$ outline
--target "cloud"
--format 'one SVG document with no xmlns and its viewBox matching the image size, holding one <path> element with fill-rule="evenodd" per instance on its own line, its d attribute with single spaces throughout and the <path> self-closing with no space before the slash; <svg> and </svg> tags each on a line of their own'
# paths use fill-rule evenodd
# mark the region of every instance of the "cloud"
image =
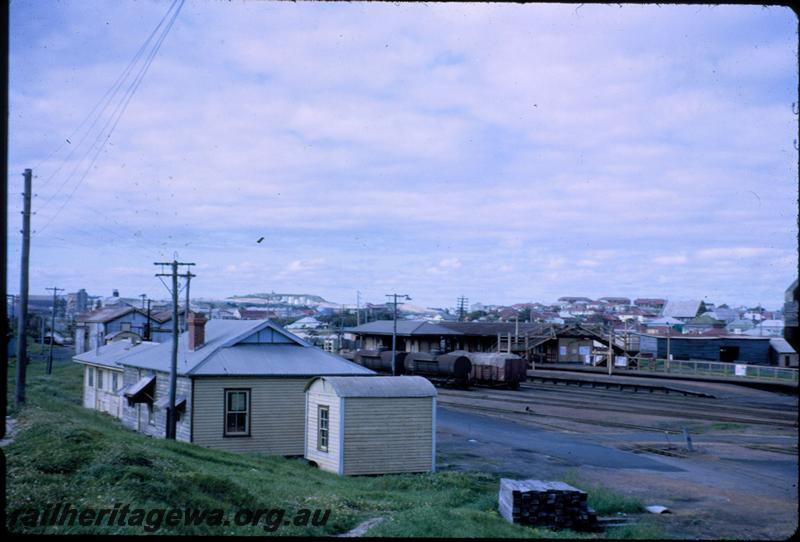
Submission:
<svg viewBox="0 0 800 542">
<path fill-rule="evenodd" d="M 796 269 L 797 121 L 791 110 L 797 88 L 795 18 L 788 8 L 732 7 L 503 5 L 188 3 L 103 153 L 80 185 L 79 151 L 64 163 L 69 146 L 50 157 L 112 83 L 166 9 L 162 4 L 62 2 L 48 9 L 24 0 L 11 7 L 9 193 L 18 194 L 21 169 L 35 165 L 34 229 L 45 230 L 34 236 L 32 287 L 42 289 L 63 276 L 67 288 L 124 283 L 139 291 L 155 290 L 150 263 L 177 253 L 207 266 L 196 286 L 209 295 L 298 287 L 334 298 L 349 298 L 357 288 L 379 301 L 387 289 L 408 290 L 427 305 L 447 305 L 462 293 L 491 302 L 511 302 L 580 291 L 600 297 L 626 283 L 629 295 L 707 294 L 779 302 Z M 9 289 L 17 285 L 19 238 L 11 222 Z M 9 217 L 19 217 L 20 197 L 10 197 Z"/>
<path fill-rule="evenodd" d="M 434 275 L 446 275 L 452 272 L 461 268 L 461 261 L 457 258 L 446 258 L 441 260 L 436 266 L 429 267 L 427 270 L 428 273 Z"/>
<path fill-rule="evenodd" d="M 657 256 L 652 259 L 653 263 L 660 265 L 666 266 L 681 265 L 686 264 L 689 260 L 685 255 L 679 254 L 674 255 L 667 255 Z"/>
</svg>

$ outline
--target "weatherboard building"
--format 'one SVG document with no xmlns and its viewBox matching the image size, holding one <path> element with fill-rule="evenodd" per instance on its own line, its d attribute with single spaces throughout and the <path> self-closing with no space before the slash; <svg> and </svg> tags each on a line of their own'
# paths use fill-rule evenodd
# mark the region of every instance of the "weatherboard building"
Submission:
<svg viewBox="0 0 800 542">
<path fill-rule="evenodd" d="M 176 409 L 179 414 L 176 439 L 222 450 L 280 455 L 304 455 L 305 389 L 310 379 L 320 376 L 373 376 L 372 371 L 331 353 L 318 349 L 269 321 L 207 320 L 201 315 L 190 314 L 188 330 L 180 336 L 177 375 Z M 172 343 L 123 342 L 106 345 L 73 360 L 84 365 L 84 406 L 107 412 L 120 418 L 125 427 L 155 437 L 165 437 Z M 117 383 L 118 389 L 109 388 L 112 379 Z M 98 391 L 98 378 L 102 378 L 103 387 Z"/>
</svg>

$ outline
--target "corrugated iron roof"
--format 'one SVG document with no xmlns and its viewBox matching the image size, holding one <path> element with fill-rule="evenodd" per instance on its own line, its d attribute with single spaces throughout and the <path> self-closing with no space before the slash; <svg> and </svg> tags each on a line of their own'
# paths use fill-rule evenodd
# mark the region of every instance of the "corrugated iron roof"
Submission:
<svg viewBox="0 0 800 542">
<path fill-rule="evenodd" d="M 770 345 L 777 353 L 782 354 L 792 354 L 796 353 L 795 349 L 786 340 L 782 338 L 777 337 L 769 339 Z"/>
<path fill-rule="evenodd" d="M 196 376 L 225 375 L 256 375 L 267 374 L 275 376 L 314 376 L 323 374 L 330 375 L 373 375 L 373 371 L 333 354 L 314 347 L 306 347 L 295 344 L 270 344 L 266 345 L 243 344 L 219 349 L 200 366 L 189 373 Z"/>
<path fill-rule="evenodd" d="M 126 315 L 132 312 L 139 310 L 135 308 L 127 305 L 122 306 L 112 306 L 104 307 L 82 315 L 80 315 L 75 319 L 79 322 L 105 323 Z"/>
<path fill-rule="evenodd" d="M 397 320 L 397 336 L 494 336 L 498 333 L 514 333 L 518 327 L 521 336 L 526 332 L 539 333 L 545 326 L 536 323 L 492 322 L 447 322 L 433 323 L 422 320 Z M 370 335 L 393 335 L 393 320 L 380 320 L 345 329 L 346 332 Z"/>
<path fill-rule="evenodd" d="M 435 388 L 427 379 L 417 376 L 385 376 L 351 377 L 321 376 L 313 380 L 306 385 L 306 391 L 316 382 L 321 380 L 331 385 L 339 397 L 382 397 L 386 398 L 409 397 L 435 397 L 437 393 Z"/>
<path fill-rule="evenodd" d="M 461 335 L 461 333 L 452 329 L 448 329 L 444 324 L 435 324 L 422 320 L 397 320 L 397 335 L 401 336 L 424 335 L 452 336 Z M 343 331 L 359 334 L 388 335 L 392 335 L 394 326 L 393 320 L 380 320 L 369 322 L 356 327 L 347 328 Z"/>
<path fill-rule="evenodd" d="M 695 318 L 700 310 L 702 301 L 698 300 L 671 300 L 666 303 L 661 316 L 667 316 L 679 318 Z"/>
<path fill-rule="evenodd" d="M 268 320 L 233 320 L 215 319 L 207 322 L 205 329 L 205 344 L 193 352 L 188 350 L 188 333 L 184 333 L 179 337 L 178 374 L 192 376 L 257 375 L 282 376 L 313 376 L 323 374 L 374 374 L 372 371 L 338 356 L 318 349 Z M 172 341 L 166 341 L 147 351 L 125 358 L 124 364 L 142 368 L 166 372 L 170 370 Z M 289 340 L 289 344 L 238 344 L 243 340 L 257 332 L 268 328 Z"/>
<path fill-rule="evenodd" d="M 112 368 L 121 368 L 120 362 L 130 356 L 156 347 L 159 343 L 151 342 L 141 342 L 134 344 L 129 340 L 120 340 L 102 346 L 98 349 L 93 349 L 73 357 L 74 361 L 79 362 L 106 366 Z"/>
</svg>

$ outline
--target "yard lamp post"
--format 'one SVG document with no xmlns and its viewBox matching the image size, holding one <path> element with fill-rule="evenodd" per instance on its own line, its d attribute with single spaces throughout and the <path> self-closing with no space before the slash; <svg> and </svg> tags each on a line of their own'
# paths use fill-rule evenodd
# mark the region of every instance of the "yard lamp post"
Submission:
<svg viewBox="0 0 800 542">
<path fill-rule="evenodd" d="M 398 313 L 397 308 L 397 301 L 398 297 L 404 298 L 406 300 L 412 300 L 407 294 L 400 294 L 394 293 L 392 294 L 386 294 L 386 297 L 393 297 L 393 323 L 392 346 L 392 354 L 391 361 L 392 375 L 397 375 L 396 360 L 396 348 L 397 326 L 397 317 Z"/>
</svg>

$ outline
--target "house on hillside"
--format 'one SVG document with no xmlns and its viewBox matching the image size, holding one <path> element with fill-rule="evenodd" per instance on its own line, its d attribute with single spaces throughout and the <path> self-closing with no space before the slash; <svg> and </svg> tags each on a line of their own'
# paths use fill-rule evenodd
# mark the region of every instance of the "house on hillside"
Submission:
<svg viewBox="0 0 800 542">
<path fill-rule="evenodd" d="M 113 342 L 74 356 L 72 360 L 84 366 L 83 385 L 83 406 L 92 409 L 107 413 L 118 418 L 122 418 L 122 406 L 121 391 L 123 387 L 123 367 L 120 362 L 126 357 L 136 352 L 148 350 L 157 344 L 153 342 L 143 342 L 136 340 L 125 339 Z"/>
<path fill-rule="evenodd" d="M 666 299 L 654 298 L 638 298 L 633 301 L 634 305 L 649 315 L 656 316 L 660 315 L 666 303 Z"/>
<path fill-rule="evenodd" d="M 751 329 L 744 332 L 745 335 L 762 336 L 783 337 L 784 329 L 784 320 L 777 320 L 771 319 L 769 320 L 764 320 L 760 322 Z"/>
<path fill-rule="evenodd" d="M 726 327 L 725 321 L 715 318 L 712 312 L 706 312 L 690 320 L 689 320 L 683 324 L 683 333 L 700 333 L 715 329 L 723 330 Z"/>
<path fill-rule="evenodd" d="M 703 301 L 697 300 L 669 300 L 663 308 L 662 316 L 674 318 L 686 322 L 699 316 L 706 311 L 706 307 Z"/>
<path fill-rule="evenodd" d="M 301 318 L 290 324 L 286 326 L 286 329 L 290 331 L 299 330 L 303 330 L 316 329 L 322 327 L 324 324 L 314 317 L 312 316 L 307 316 Z"/>
<path fill-rule="evenodd" d="M 158 342 L 171 337 L 171 325 L 172 315 L 171 311 L 160 313 L 154 311 L 148 316 L 147 312 L 129 305 L 123 303 L 101 308 L 77 317 L 75 328 L 75 353 L 80 354 L 103 345 L 108 337 L 118 332 L 128 332 L 137 336 L 140 340 L 146 338 Z"/>
<path fill-rule="evenodd" d="M 177 439 L 207 447 L 231 451 L 283 455 L 302 455 L 304 451 L 304 421 L 305 387 L 309 379 L 319 376 L 357 376 L 374 375 L 372 371 L 335 355 L 316 348 L 267 320 L 206 320 L 204 316 L 190 313 L 189 330 L 180 336 L 177 375 L 176 409 L 178 413 Z M 133 347 L 122 359 L 116 360 L 114 351 L 75 361 L 109 367 L 112 363 L 122 367 L 121 416 L 123 425 L 133 430 L 156 437 L 165 437 L 172 341 L 167 341 L 147 348 Z"/>
<path fill-rule="evenodd" d="M 727 324 L 726 328 L 730 333 L 735 334 L 740 334 L 753 328 L 755 326 L 751 320 L 747 320 L 738 318 Z"/>
</svg>

